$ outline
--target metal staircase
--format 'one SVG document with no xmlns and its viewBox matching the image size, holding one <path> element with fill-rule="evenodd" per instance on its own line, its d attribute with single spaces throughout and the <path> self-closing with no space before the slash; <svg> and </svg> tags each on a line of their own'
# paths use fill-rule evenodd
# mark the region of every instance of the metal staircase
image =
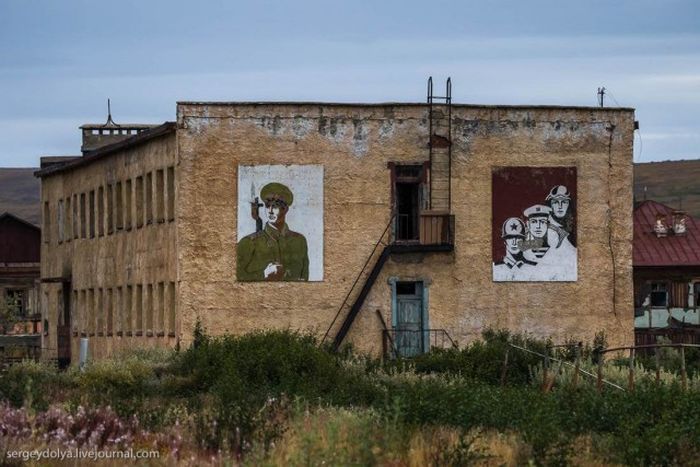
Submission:
<svg viewBox="0 0 700 467">
<path fill-rule="evenodd" d="M 323 338 L 324 343 L 330 336 L 339 317 L 345 312 L 345 317 L 335 334 L 332 345 L 334 350 L 338 350 L 357 316 L 385 264 L 392 255 L 402 254 L 438 252 L 449 252 L 454 250 L 454 217 L 450 214 L 451 206 L 451 78 L 447 79 L 445 96 L 434 96 L 433 91 L 433 84 L 431 76 L 428 81 L 429 135 L 428 145 L 430 166 L 429 177 L 429 210 L 421 212 L 419 222 L 420 237 L 418 243 L 401 244 L 391 241 L 391 229 L 398 214 L 393 214 L 346 296 Z M 436 336 L 449 335 L 443 330 L 429 330 Z M 363 284 L 359 292 L 354 292 L 359 284 Z"/>
<path fill-rule="evenodd" d="M 429 108 L 429 125 L 430 187 L 430 199 L 429 206 L 430 210 L 449 213 L 451 209 L 451 154 L 452 150 L 451 127 L 452 116 L 451 101 L 451 78 L 447 78 L 445 96 L 437 96 L 433 95 L 433 85 L 432 76 L 428 80 L 427 101 Z"/>
</svg>

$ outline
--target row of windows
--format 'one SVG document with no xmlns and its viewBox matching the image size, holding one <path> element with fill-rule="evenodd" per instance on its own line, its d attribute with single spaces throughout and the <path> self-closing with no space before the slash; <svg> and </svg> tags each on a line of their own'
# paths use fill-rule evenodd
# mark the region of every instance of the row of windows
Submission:
<svg viewBox="0 0 700 467">
<path fill-rule="evenodd" d="M 115 335 L 156 336 L 175 336 L 175 282 L 158 282 L 156 283 L 127 285 L 113 288 L 91 288 L 72 291 L 71 312 L 72 327 L 74 335 L 81 334 L 87 336 L 111 336 Z"/>
<path fill-rule="evenodd" d="M 700 305 L 700 281 L 691 282 L 683 281 L 661 281 L 657 282 L 649 282 L 638 288 L 635 298 L 635 306 L 638 308 L 643 306 L 655 308 L 672 308 L 697 309 Z"/>
<path fill-rule="evenodd" d="M 98 129 L 86 129 L 82 132 L 87 135 L 135 135 L 147 129 L 145 128 L 102 128 Z"/>
<path fill-rule="evenodd" d="M 75 239 L 93 238 L 112 234 L 118 231 L 141 227 L 157 222 L 173 221 L 175 216 L 175 177 L 174 166 L 159 169 L 134 178 L 100 186 L 95 190 L 72 195 L 57 201 L 56 208 L 57 239 L 58 243 Z M 44 225 L 43 231 L 45 243 L 50 243 L 52 234 L 52 207 L 48 202 L 44 202 Z"/>
</svg>

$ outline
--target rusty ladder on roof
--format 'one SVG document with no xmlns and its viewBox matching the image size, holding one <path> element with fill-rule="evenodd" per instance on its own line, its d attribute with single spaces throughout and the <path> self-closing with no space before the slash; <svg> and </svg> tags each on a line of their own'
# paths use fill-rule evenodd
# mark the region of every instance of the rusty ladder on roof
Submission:
<svg viewBox="0 0 700 467">
<path fill-rule="evenodd" d="M 430 210 L 445 212 L 449 214 L 451 210 L 451 155 L 452 149 L 451 126 L 452 119 L 451 98 L 451 78 L 448 77 L 444 96 L 435 96 L 433 92 L 433 80 L 430 76 L 428 80 L 427 99 L 429 110 L 429 142 L 430 172 L 429 187 L 430 193 L 429 206 Z"/>
</svg>

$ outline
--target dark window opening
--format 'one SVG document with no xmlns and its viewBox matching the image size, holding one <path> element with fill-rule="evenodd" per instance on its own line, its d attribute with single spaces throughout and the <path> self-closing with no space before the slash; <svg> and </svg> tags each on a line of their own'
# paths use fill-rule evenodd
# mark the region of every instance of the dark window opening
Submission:
<svg viewBox="0 0 700 467">
<path fill-rule="evenodd" d="M 651 302 L 651 307 L 668 307 L 668 296 L 667 285 L 664 283 L 652 283 L 650 296 Z"/>
<path fill-rule="evenodd" d="M 17 318 L 23 318 L 27 316 L 27 295 L 26 290 L 18 289 L 6 289 L 5 294 L 5 303 L 8 311 Z"/>
<path fill-rule="evenodd" d="M 411 241 L 419 239 L 418 221 L 420 201 L 420 187 L 419 183 L 405 183 L 401 182 L 396 184 L 396 204 L 397 220 L 396 239 L 400 241 Z"/>
<path fill-rule="evenodd" d="M 396 295 L 418 295 L 417 290 L 417 282 L 396 282 Z"/>
</svg>

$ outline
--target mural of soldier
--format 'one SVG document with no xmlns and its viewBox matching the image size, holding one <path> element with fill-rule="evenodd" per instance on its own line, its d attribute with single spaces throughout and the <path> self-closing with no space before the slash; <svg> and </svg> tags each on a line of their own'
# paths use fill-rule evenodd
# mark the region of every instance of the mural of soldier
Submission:
<svg viewBox="0 0 700 467">
<path fill-rule="evenodd" d="M 548 235 L 549 227 L 549 219 L 551 212 L 551 208 L 539 204 L 530 207 L 523 212 L 523 214 L 527 220 L 527 231 L 526 240 L 523 244 L 523 248 L 531 252 L 535 261 L 539 260 L 546 254 L 549 249 Z"/>
<path fill-rule="evenodd" d="M 577 281 L 577 249 L 575 245 L 576 221 L 575 209 L 576 191 L 576 167 L 503 167 L 494 169 L 492 175 L 492 225 L 493 281 Z"/>
<path fill-rule="evenodd" d="M 552 188 L 545 199 L 552 211 L 550 218 L 550 228 L 554 229 L 559 234 L 560 242 L 566 237 L 575 247 L 575 243 L 574 217 L 573 210 L 570 205 L 571 197 L 567 188 L 563 185 L 557 185 Z"/>
<path fill-rule="evenodd" d="M 238 242 L 237 253 L 237 276 L 239 281 L 305 281 L 309 279 L 309 267 L 308 248 L 306 238 L 302 234 L 292 231 L 286 223 L 286 216 L 294 200 L 293 194 L 289 188 L 281 183 L 273 182 L 264 186 L 260 193 L 267 219 L 264 227 L 259 231 L 244 237 Z"/>
<path fill-rule="evenodd" d="M 511 217 L 504 222 L 501 231 L 501 237 L 504 241 L 506 252 L 501 262 L 494 263 L 493 270 L 493 279 L 497 281 L 518 280 L 518 276 L 528 273 L 528 269 L 537 264 L 525 258 L 521 248 L 525 235 L 526 230 L 525 225 L 521 219 L 516 217 Z"/>
</svg>

